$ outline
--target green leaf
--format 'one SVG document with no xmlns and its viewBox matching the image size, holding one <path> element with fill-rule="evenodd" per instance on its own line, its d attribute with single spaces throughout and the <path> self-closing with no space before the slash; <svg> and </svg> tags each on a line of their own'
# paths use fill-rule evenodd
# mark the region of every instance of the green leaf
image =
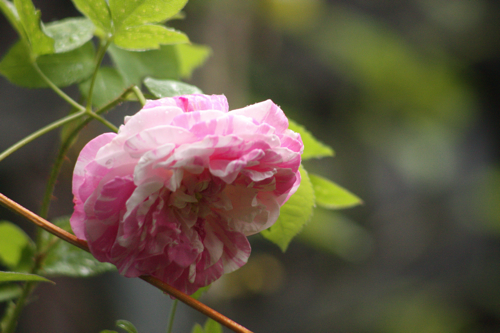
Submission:
<svg viewBox="0 0 500 333">
<path fill-rule="evenodd" d="M 139 51 L 154 49 L 158 49 L 163 44 L 171 44 L 188 43 L 189 41 L 188 37 L 184 34 L 178 31 L 159 25 L 142 25 L 140 26 L 135 26 L 120 30 L 120 32 L 116 34 L 114 41 L 116 45 L 124 49 Z"/>
<path fill-rule="evenodd" d="M 292 239 L 301 231 L 303 227 L 311 218 L 315 201 L 313 188 L 307 172 L 301 165 L 300 167 L 301 183 L 297 190 L 280 209 L 280 214 L 278 219 L 275 224 L 268 229 L 261 232 L 264 237 L 277 245 L 285 252 Z"/>
<path fill-rule="evenodd" d="M 56 53 L 61 53 L 70 51 L 79 48 L 87 42 L 92 39 L 95 28 L 91 21 L 85 18 L 70 18 L 63 20 L 54 22 L 46 25 L 46 33 L 55 40 L 54 48 Z"/>
<path fill-rule="evenodd" d="M 138 333 L 137 329 L 135 327 L 131 322 L 124 320 L 119 320 L 116 322 L 116 326 L 123 329 L 129 333 Z"/>
<path fill-rule="evenodd" d="M 209 49 L 203 46 L 187 44 L 179 44 L 175 45 L 163 45 L 157 50 L 152 50 L 141 52 L 133 52 L 121 49 L 113 45 L 110 46 L 108 51 L 119 72 L 124 78 L 127 85 L 140 85 L 143 78 L 150 76 L 159 79 L 177 79 L 190 76 L 193 70 L 197 67 L 201 65 L 209 53 Z"/>
<path fill-rule="evenodd" d="M 88 42 L 81 47 L 70 52 L 54 54 L 42 56 L 37 59 L 37 63 L 44 74 L 55 84 L 60 87 L 67 86 L 83 80 L 87 78 L 91 75 L 95 65 L 94 60 L 94 49 L 92 43 Z M 39 88 L 48 87 L 44 80 L 38 74 L 30 62 L 29 51 L 22 42 L 18 42 L 7 53 L 0 63 L 0 73 L 14 84 L 24 87 L 31 88 Z"/>
<path fill-rule="evenodd" d="M 144 84 L 153 95 L 159 98 L 176 96 L 192 94 L 201 94 L 202 92 L 199 88 L 179 81 L 169 80 L 158 80 L 148 77 L 144 80 Z"/>
<path fill-rule="evenodd" d="M 23 250 L 26 248 L 33 250 L 34 248 L 34 244 L 30 238 L 26 235 L 22 229 L 8 221 L 0 221 L 0 262 L 4 263 L 7 267 L 12 268 L 16 267 L 19 263 L 22 257 Z"/>
<path fill-rule="evenodd" d="M 21 281 L 32 281 L 49 282 L 55 284 L 55 283 L 41 276 L 33 274 L 20 273 L 16 272 L 8 272 L 0 271 L 0 282 Z"/>
<path fill-rule="evenodd" d="M 22 288 L 17 284 L 0 284 L 0 302 L 4 302 L 16 298 L 20 296 L 22 292 Z"/>
<path fill-rule="evenodd" d="M 314 191 L 316 199 L 316 203 L 320 206 L 330 209 L 339 209 L 352 207 L 357 205 L 362 204 L 362 200 L 347 190 L 325 178 L 313 174 L 309 174 L 309 177 L 313 186 Z"/>
<path fill-rule="evenodd" d="M 123 78 L 115 68 L 107 67 L 100 67 L 95 80 L 93 93 L 92 104 L 97 107 L 100 107 L 118 97 L 128 87 Z M 82 95 L 87 96 L 90 88 L 90 79 L 78 85 Z"/>
<path fill-rule="evenodd" d="M 116 270 L 115 266 L 109 263 L 103 263 L 98 261 L 89 253 L 61 240 L 57 240 L 56 245 L 52 247 L 48 253 L 43 267 L 44 275 L 49 276 L 60 276 L 83 277 L 93 276 L 107 272 Z M 57 220 L 53 223 L 68 231 L 70 230 L 69 221 L 68 216 Z M 44 234 L 43 245 L 47 245 L 55 237 L 48 234 Z"/>
<path fill-rule="evenodd" d="M 99 34 L 102 38 L 106 34 L 111 32 L 112 28 L 110 11 L 106 0 L 72 0 L 78 10 L 84 15 L 92 21 L 95 26 L 99 30 Z"/>
<path fill-rule="evenodd" d="M 179 64 L 174 46 L 161 46 L 159 50 L 154 50 L 142 52 L 133 52 L 124 50 L 110 44 L 109 53 L 118 70 L 128 84 L 140 85 L 144 77 L 149 76 L 154 76 L 159 79 L 175 79 L 179 78 Z"/>
<path fill-rule="evenodd" d="M 333 149 L 317 140 L 311 133 L 302 126 L 289 119 L 289 129 L 300 134 L 304 145 L 304 151 L 302 155 L 302 160 L 306 160 L 312 158 L 319 158 L 329 156 L 334 156 L 334 152 Z"/>
<path fill-rule="evenodd" d="M 122 28 L 141 25 L 141 24 L 162 22 L 175 15 L 184 7 L 188 0 L 171 0 L 167 1 L 163 0 L 109 0 L 109 5 L 115 29 L 118 31 Z"/>
<path fill-rule="evenodd" d="M 180 66 L 179 71 L 180 77 L 187 78 L 191 77 L 192 71 L 196 68 L 202 65 L 211 54 L 211 49 L 207 46 L 191 44 L 180 44 L 175 46 L 176 48 L 179 65 Z"/>
<path fill-rule="evenodd" d="M 192 333 L 205 333 L 203 328 L 200 324 L 196 323 L 193 328 L 191 332 Z"/>
<path fill-rule="evenodd" d="M 99 333 L 119 333 L 117 331 L 107 330 L 103 330 Z"/>
<path fill-rule="evenodd" d="M 205 333 L 222 333 L 222 326 L 217 322 L 210 318 L 208 318 L 204 326 Z"/>
<path fill-rule="evenodd" d="M 54 41 L 51 37 L 47 36 L 43 30 L 43 25 L 40 19 L 41 14 L 39 10 L 36 10 L 31 0 L 14 0 L 14 4 L 25 33 L 25 36 L 31 47 L 31 52 L 36 57 L 41 55 L 54 53 Z"/>
<path fill-rule="evenodd" d="M 16 9 L 14 5 L 14 4 L 9 1 L 5 0 L 0 0 L 0 9 L 4 14 L 7 18 L 10 23 L 16 30 L 21 37 L 25 37 L 25 35 L 23 27 Z"/>
</svg>

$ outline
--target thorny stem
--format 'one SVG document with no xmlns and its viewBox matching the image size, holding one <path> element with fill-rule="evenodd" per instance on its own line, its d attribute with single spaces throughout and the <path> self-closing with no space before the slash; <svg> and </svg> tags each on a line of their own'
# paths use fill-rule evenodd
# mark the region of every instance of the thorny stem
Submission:
<svg viewBox="0 0 500 333">
<path fill-rule="evenodd" d="M 252 333 L 251 331 L 214 310 L 184 293 L 169 285 L 152 276 L 143 275 L 139 277 L 145 281 L 174 297 L 198 311 L 204 314 L 237 333 Z M 0 193 L 0 203 L 31 221 L 45 230 L 70 243 L 88 252 L 89 252 L 89 248 L 87 242 L 78 238 L 66 231 L 56 226 L 18 204 Z"/>
<path fill-rule="evenodd" d="M 171 333 L 172 332 L 173 324 L 175 316 L 176 310 L 178 304 L 178 300 L 176 299 L 172 302 L 172 306 L 171 311 L 169 317 L 169 323 L 167 329 L 167 333 Z"/>
</svg>

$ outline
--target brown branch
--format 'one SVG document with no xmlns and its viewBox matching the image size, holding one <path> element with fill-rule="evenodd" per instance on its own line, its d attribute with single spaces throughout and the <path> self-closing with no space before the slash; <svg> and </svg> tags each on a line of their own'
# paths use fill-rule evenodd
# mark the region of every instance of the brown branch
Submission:
<svg viewBox="0 0 500 333">
<path fill-rule="evenodd" d="M 251 331 L 242 326 L 195 299 L 184 293 L 152 276 L 148 276 L 144 275 L 139 277 L 143 280 L 174 297 L 191 307 L 218 322 L 222 325 L 238 333 L 252 333 Z M 78 238 L 70 233 L 60 228 L 30 211 L 4 195 L 0 192 L 0 203 L 15 212 L 21 215 L 40 227 L 58 237 L 90 253 L 87 242 Z"/>
</svg>

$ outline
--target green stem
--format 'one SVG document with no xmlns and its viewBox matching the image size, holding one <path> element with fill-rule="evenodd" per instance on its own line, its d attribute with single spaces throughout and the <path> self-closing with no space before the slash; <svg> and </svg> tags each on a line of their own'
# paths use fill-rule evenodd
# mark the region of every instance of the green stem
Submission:
<svg viewBox="0 0 500 333">
<path fill-rule="evenodd" d="M 169 322 L 167 330 L 167 333 L 171 333 L 172 332 L 173 324 L 175 316 L 176 310 L 178 304 L 178 300 L 176 299 L 175 299 L 172 304 L 172 306 L 169 318 Z"/>
<path fill-rule="evenodd" d="M 0 154 L 0 161 L 1 161 L 14 152 L 37 138 L 49 132 L 54 129 L 72 121 L 81 117 L 86 114 L 85 108 L 84 110 L 72 114 L 58 120 L 48 125 L 26 137 L 9 148 Z"/>
<path fill-rule="evenodd" d="M 8 314 L 4 319 L 2 323 L 2 332 L 7 333 L 14 333 L 18 321 L 22 311 L 29 296 L 36 286 L 38 284 L 35 282 L 26 282 L 23 288 L 23 291 L 21 295 L 18 299 L 16 304 L 12 303 L 8 307 L 12 306 L 14 310 L 10 309 L 6 309 Z"/>
<path fill-rule="evenodd" d="M 106 126 L 110 129 L 115 132 L 118 132 L 118 128 L 114 125 L 104 118 L 91 111 L 87 111 L 86 114 L 100 122 Z"/>
<path fill-rule="evenodd" d="M 106 41 L 105 43 L 101 42 L 101 43 L 98 50 L 96 58 L 96 66 L 93 73 L 88 94 L 86 109 L 90 112 L 92 108 L 92 102 L 93 92 L 97 75 L 101 63 L 111 42 L 111 40 Z"/>
<path fill-rule="evenodd" d="M 37 61 L 33 61 L 32 64 L 36 71 L 49 86 L 51 88 L 62 98 L 74 107 L 79 110 L 85 110 L 85 107 L 84 107 L 75 101 L 60 89 L 43 73 L 36 62 Z"/>
<path fill-rule="evenodd" d="M 133 86 L 132 89 L 136 95 L 138 99 L 142 106 L 144 106 L 146 104 L 146 100 L 141 90 L 137 86 Z"/>
</svg>

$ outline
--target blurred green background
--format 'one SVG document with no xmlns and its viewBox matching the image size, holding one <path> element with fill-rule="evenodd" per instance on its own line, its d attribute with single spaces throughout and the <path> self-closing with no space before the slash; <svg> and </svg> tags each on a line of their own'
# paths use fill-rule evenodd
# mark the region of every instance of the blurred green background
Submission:
<svg viewBox="0 0 500 333">
<path fill-rule="evenodd" d="M 172 26 L 186 32 L 193 42 L 210 46 L 214 54 L 188 81 L 210 94 L 226 94 L 231 110 L 271 98 L 289 117 L 306 126 L 319 139 L 335 148 L 337 157 L 307 162 L 306 168 L 331 179 L 362 197 L 364 206 L 337 212 L 316 209 L 313 219 L 285 253 L 258 235 L 251 238 L 253 253 L 247 266 L 217 282 L 202 300 L 255 332 L 377 332 L 383 333 L 500 332 L 500 135 L 499 126 L 500 86 L 500 3 L 492 0 L 370 0 L 191 0 L 185 9 L 186 19 L 172 22 Z M 144 283 L 109 274 L 87 280 L 58 279 L 58 285 L 39 287 L 39 299 L 26 310 L 19 332 L 92 332 L 113 327 L 116 319 L 132 320 L 141 332 L 163 332 L 170 301 Z M 14 88 L 0 77 L 0 151 L 69 110 L 53 93 Z M 37 210 L 57 140 L 56 132 L 27 147 L 0 163 L 0 190 L 29 209 Z M 71 213 L 70 175 L 79 149 L 92 137 L 105 129 L 95 124 L 83 133 L 63 172 L 56 194 L 53 216 Z M 41 9 L 44 22 L 79 15 L 69 0 L 33 1 Z M 204 318 L 184 306 L 176 322 L 176 332 L 189 332 L 193 320 L 204 322 Z M 0 16 L 0 55 L 4 55 L 17 36 Z M 139 106 L 128 104 L 108 117 L 119 125 L 124 115 L 136 112 Z M 1 208 L 2 217 L 16 221 L 27 230 L 34 230 L 28 223 Z M 78 90 L 69 88 L 67 92 L 76 96 Z"/>
</svg>

